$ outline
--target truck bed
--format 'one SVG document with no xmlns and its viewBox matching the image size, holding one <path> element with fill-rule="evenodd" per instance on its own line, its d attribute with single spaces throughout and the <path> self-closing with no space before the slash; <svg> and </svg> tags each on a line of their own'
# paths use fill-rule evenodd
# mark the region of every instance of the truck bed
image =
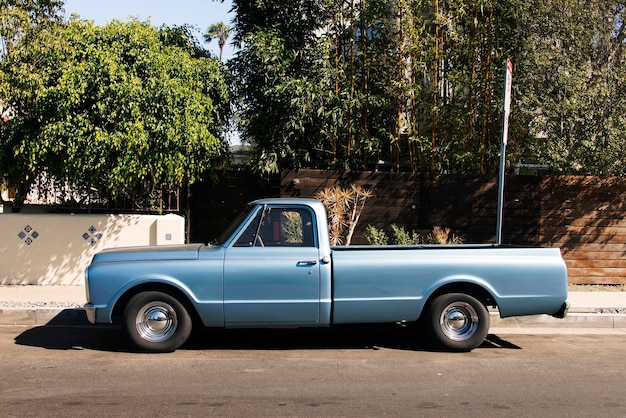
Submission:
<svg viewBox="0 0 626 418">
<path fill-rule="evenodd" d="M 552 314 L 560 309 L 567 294 L 567 273 L 558 248 L 510 247 L 478 244 L 478 245 L 372 246 L 332 247 L 333 271 L 333 323 L 352 323 L 357 319 L 375 322 L 385 321 L 390 322 L 413 321 L 418 318 L 428 297 L 439 288 L 461 283 L 480 286 L 489 292 L 499 309 L 502 317 L 543 313 Z"/>
</svg>

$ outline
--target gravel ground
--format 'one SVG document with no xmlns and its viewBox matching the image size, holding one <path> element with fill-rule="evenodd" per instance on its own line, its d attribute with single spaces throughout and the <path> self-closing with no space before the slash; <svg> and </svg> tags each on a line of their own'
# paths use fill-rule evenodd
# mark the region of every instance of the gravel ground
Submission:
<svg viewBox="0 0 626 418">
<path fill-rule="evenodd" d="M 596 313 L 609 314 L 626 314 L 626 308 L 598 308 L 600 309 L 596 309 Z"/>
<path fill-rule="evenodd" d="M 82 306 L 78 304 L 74 303 L 60 302 L 18 302 L 4 301 L 0 301 L 0 309 L 13 308 L 64 308 L 62 309 L 71 308 L 81 308 Z"/>
</svg>

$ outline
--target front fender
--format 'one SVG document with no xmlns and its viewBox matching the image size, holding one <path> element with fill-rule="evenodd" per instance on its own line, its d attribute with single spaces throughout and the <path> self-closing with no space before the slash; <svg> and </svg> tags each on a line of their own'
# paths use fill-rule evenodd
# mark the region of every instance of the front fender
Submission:
<svg viewBox="0 0 626 418">
<path fill-rule="evenodd" d="M 123 314 L 125 304 L 138 291 L 157 290 L 171 293 L 175 296 L 180 297 L 190 310 L 194 309 L 204 324 L 210 326 L 223 326 L 223 284 L 222 277 L 223 263 L 221 257 L 208 257 L 200 260 L 159 260 L 124 262 L 113 262 L 92 264 L 88 269 L 87 280 L 89 298 L 88 303 L 96 309 L 96 321 L 100 323 L 111 323 Z"/>
</svg>

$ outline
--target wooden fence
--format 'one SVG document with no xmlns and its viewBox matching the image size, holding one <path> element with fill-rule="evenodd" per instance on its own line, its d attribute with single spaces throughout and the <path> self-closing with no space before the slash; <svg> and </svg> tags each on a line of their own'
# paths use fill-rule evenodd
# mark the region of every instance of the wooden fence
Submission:
<svg viewBox="0 0 626 418">
<path fill-rule="evenodd" d="M 367 203 L 353 239 L 354 244 L 365 244 L 363 234 L 367 225 L 386 228 L 393 223 L 424 234 L 436 226 L 448 227 L 466 243 L 495 243 L 497 200 L 497 179 L 462 176 L 442 176 L 435 179 L 412 173 L 364 172 L 341 172 L 318 170 L 285 170 L 278 176 L 266 178 L 240 172 L 227 174 L 216 185 L 205 182 L 194 190 L 192 198 L 191 237 L 193 241 L 207 241 L 226 226 L 226 220 L 243 207 L 247 201 L 263 197 L 312 197 L 323 188 L 337 186 L 346 187 L 353 183 L 371 189 L 375 195 Z M 570 284 L 626 284 L 626 183 L 626 179 L 570 176 L 507 176 L 506 181 L 502 243 L 517 245 L 537 245 L 561 248 L 569 270 Z"/>
<path fill-rule="evenodd" d="M 190 230 L 189 242 L 209 242 L 217 238 L 236 216 L 239 212 L 243 210 L 248 202 L 259 198 L 280 196 L 280 175 L 266 176 L 255 175 L 247 171 L 224 171 L 214 178 L 207 178 L 192 186 L 189 204 L 190 210 L 189 222 Z"/>
</svg>

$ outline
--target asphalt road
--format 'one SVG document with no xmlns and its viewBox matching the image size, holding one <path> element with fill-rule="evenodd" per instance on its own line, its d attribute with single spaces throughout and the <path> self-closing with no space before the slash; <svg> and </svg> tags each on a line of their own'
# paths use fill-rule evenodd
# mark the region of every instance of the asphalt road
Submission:
<svg viewBox="0 0 626 418">
<path fill-rule="evenodd" d="M 470 353 L 437 352 L 416 340 L 414 329 L 386 328 L 341 328 L 326 330 L 213 331 L 196 337 L 183 348 L 168 354 L 132 353 L 120 329 L 57 325 L 39 327 L 0 326 L 0 415 L 5 416 L 316 416 L 442 416 L 493 417 L 626 416 L 626 363 L 624 359 L 626 335 L 490 335 L 487 342 Z"/>
</svg>

